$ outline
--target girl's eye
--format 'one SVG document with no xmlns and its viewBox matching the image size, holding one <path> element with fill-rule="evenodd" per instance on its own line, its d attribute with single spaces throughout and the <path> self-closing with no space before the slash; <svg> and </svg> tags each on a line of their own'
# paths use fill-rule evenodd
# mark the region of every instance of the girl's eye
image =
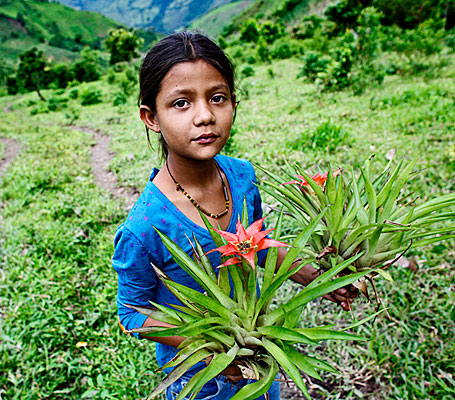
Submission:
<svg viewBox="0 0 455 400">
<path fill-rule="evenodd" d="M 225 101 L 226 100 L 226 96 L 222 95 L 216 95 L 212 97 L 212 101 L 215 103 L 221 103 Z"/>
<path fill-rule="evenodd" d="M 183 108 L 187 106 L 188 102 L 185 100 L 177 100 L 174 104 L 173 103 L 174 107 L 179 108 Z"/>
</svg>

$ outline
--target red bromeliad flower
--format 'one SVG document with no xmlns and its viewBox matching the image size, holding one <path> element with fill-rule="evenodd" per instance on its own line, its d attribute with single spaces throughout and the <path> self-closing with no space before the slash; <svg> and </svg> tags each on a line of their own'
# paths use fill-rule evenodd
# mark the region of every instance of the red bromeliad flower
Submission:
<svg viewBox="0 0 455 400">
<path fill-rule="evenodd" d="M 246 230 L 241 223 L 239 217 L 236 228 L 236 234 L 215 229 L 222 237 L 228 241 L 228 244 L 219 247 L 208 252 L 219 251 L 224 256 L 235 255 L 221 265 L 226 266 L 240 263 L 244 258 L 255 270 L 255 253 L 263 249 L 271 247 L 280 247 L 285 246 L 290 247 L 287 244 L 276 240 L 266 238 L 266 235 L 270 233 L 274 229 L 268 229 L 263 231 L 259 231 L 262 227 L 265 217 L 258 220 L 249 226 Z"/>
<path fill-rule="evenodd" d="M 309 184 L 304 177 L 300 175 L 296 175 L 296 177 L 301 180 L 295 180 L 288 182 L 282 183 L 283 185 L 290 184 L 299 184 L 301 188 L 301 189 L 305 189 L 309 187 L 310 186 Z M 313 176 L 309 175 L 321 188 L 324 186 L 327 179 L 328 174 L 327 172 L 323 174 L 317 174 Z M 333 176 L 335 177 L 341 173 L 341 169 L 337 169 L 339 170 L 334 171 Z"/>
</svg>

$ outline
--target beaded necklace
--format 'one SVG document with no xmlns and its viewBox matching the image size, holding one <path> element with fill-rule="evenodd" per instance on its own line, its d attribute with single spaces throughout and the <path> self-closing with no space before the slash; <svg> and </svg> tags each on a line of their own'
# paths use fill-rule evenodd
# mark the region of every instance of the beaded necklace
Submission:
<svg viewBox="0 0 455 400">
<path fill-rule="evenodd" d="M 176 190 L 179 191 L 179 190 L 189 199 L 193 206 L 199 210 L 206 215 L 214 219 L 218 219 L 225 215 L 229 210 L 230 205 L 229 200 L 227 189 L 224 181 L 219 167 L 215 160 L 215 165 L 220 178 L 222 184 L 225 201 L 225 210 L 217 214 L 214 214 L 207 211 L 192 198 L 175 179 L 171 173 L 166 159 L 165 163 L 168 172 L 171 178 L 174 182 L 176 186 Z"/>
</svg>

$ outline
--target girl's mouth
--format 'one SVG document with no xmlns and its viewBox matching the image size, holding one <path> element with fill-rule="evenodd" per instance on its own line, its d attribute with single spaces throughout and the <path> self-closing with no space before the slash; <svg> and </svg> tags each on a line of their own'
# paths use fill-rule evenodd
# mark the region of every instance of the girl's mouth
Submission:
<svg viewBox="0 0 455 400">
<path fill-rule="evenodd" d="M 213 142 L 217 139 L 217 135 L 213 133 L 206 133 L 208 134 L 203 134 L 192 140 L 200 144 L 209 144 Z"/>
</svg>

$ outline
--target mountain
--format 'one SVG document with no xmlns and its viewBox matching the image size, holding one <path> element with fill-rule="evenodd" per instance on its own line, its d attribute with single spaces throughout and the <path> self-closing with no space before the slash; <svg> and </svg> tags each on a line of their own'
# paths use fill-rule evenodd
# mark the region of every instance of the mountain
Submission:
<svg viewBox="0 0 455 400">
<path fill-rule="evenodd" d="M 189 26 L 195 20 L 200 16 L 218 7 L 236 1 L 234 0 L 56 0 L 61 3 L 79 10 L 88 10 L 95 11 L 126 25 L 138 28 L 145 28 L 152 27 L 157 31 L 167 33 Z"/>
<path fill-rule="evenodd" d="M 52 56 L 57 61 L 73 60 L 78 57 L 79 51 L 85 46 L 102 49 L 104 40 L 107 36 L 110 29 L 119 28 L 120 24 L 98 13 L 85 11 L 81 12 L 58 3 L 49 2 L 45 0 L 38 1 L 26 0 L 0 0 L 0 50 L 3 57 L 2 63 L 15 62 L 19 54 L 30 48 L 35 46 L 43 50 L 48 57 Z"/>
<path fill-rule="evenodd" d="M 225 4 L 213 9 L 192 22 L 189 29 L 197 29 L 202 31 L 214 38 L 218 37 L 221 33 L 224 27 L 230 23 L 232 19 L 240 14 L 252 4 L 255 0 L 242 0 L 238 1 L 235 1 L 231 3 Z"/>
</svg>

